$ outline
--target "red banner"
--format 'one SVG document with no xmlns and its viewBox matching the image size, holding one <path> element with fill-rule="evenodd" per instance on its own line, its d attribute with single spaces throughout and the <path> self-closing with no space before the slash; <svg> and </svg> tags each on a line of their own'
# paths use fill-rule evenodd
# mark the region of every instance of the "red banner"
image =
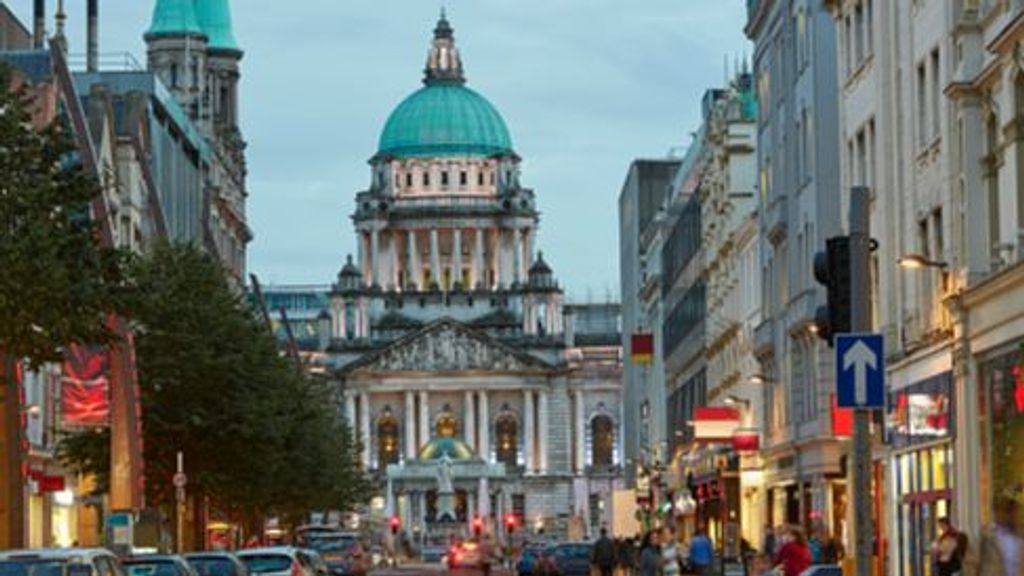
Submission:
<svg viewBox="0 0 1024 576">
<path fill-rule="evenodd" d="M 850 408 L 839 408 L 836 396 L 832 394 L 832 428 L 833 436 L 838 437 L 852 437 L 854 424 L 854 410 Z"/>
<path fill-rule="evenodd" d="M 62 403 L 63 425 L 73 427 L 95 427 L 108 425 L 110 413 L 109 384 L 109 359 L 106 350 L 102 348 L 71 345 L 64 364 L 61 399 Z"/>
<path fill-rule="evenodd" d="M 66 490 L 66 481 L 64 476 L 52 476 L 40 471 L 33 470 L 29 472 L 30 478 L 38 484 L 38 493 L 43 493 L 60 492 Z"/>
<path fill-rule="evenodd" d="M 654 339 L 652 334 L 646 333 L 639 333 L 631 335 L 631 360 L 636 364 L 649 364 L 653 361 L 654 347 Z"/>
</svg>

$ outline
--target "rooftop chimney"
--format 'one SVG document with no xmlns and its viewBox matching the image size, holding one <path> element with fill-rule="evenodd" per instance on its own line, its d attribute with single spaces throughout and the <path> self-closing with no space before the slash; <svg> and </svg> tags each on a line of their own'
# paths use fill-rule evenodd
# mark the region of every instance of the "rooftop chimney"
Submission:
<svg viewBox="0 0 1024 576">
<path fill-rule="evenodd" d="M 36 48 L 43 48 L 45 43 L 45 23 L 46 15 L 45 0 L 34 0 L 33 27 L 33 46 Z"/>
<path fill-rule="evenodd" d="M 87 72 L 96 72 L 98 69 L 98 4 L 99 0 L 87 0 Z"/>
</svg>

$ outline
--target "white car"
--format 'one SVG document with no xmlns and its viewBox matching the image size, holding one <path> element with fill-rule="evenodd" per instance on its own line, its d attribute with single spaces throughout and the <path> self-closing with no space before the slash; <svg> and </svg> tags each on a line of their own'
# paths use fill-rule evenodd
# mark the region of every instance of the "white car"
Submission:
<svg viewBox="0 0 1024 576">
<path fill-rule="evenodd" d="M 311 552 L 299 548 L 287 546 L 279 546 L 244 550 L 237 552 L 238 559 L 245 564 L 251 576 L 319 576 L 316 565 L 316 560 Z"/>
<path fill-rule="evenodd" d="M 110 550 L 99 548 L 69 548 L 67 549 L 48 549 L 14 550 L 0 552 L 0 575 L 7 576 L 124 576 L 124 571 L 118 558 Z"/>
</svg>

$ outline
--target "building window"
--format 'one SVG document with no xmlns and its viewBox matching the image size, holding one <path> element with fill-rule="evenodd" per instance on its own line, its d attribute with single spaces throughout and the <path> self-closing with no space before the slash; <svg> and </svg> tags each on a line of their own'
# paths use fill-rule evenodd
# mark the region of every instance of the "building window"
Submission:
<svg viewBox="0 0 1024 576">
<path fill-rule="evenodd" d="M 916 74 L 917 107 L 918 143 L 922 147 L 927 143 L 928 129 L 927 125 L 928 107 L 926 73 L 926 67 L 923 62 L 917 65 Z"/>
<path fill-rule="evenodd" d="M 865 48 L 864 44 L 866 36 L 865 29 L 864 7 L 859 3 L 854 10 L 854 32 L 855 36 L 854 41 L 855 48 L 856 66 L 860 66 L 863 62 L 865 58 Z"/>
<path fill-rule="evenodd" d="M 504 464 L 507 470 L 513 469 L 517 467 L 519 463 L 519 442 L 518 423 L 512 414 L 505 414 L 498 417 L 495 423 L 495 433 L 496 443 L 495 448 L 496 462 Z"/>
<path fill-rule="evenodd" d="M 941 105 L 942 91 L 940 81 L 940 54 L 938 48 L 932 51 L 930 58 L 931 68 L 930 72 L 931 94 L 930 93 L 932 120 L 931 133 L 933 138 L 938 138 L 940 134 L 941 120 Z"/>
<path fill-rule="evenodd" d="M 172 63 L 170 67 L 170 82 L 171 88 L 175 89 L 179 87 L 179 71 L 177 63 Z"/>
<path fill-rule="evenodd" d="M 391 464 L 397 464 L 399 460 L 399 428 L 397 419 L 390 414 L 386 414 L 379 419 L 377 427 L 378 449 L 378 467 L 382 469 Z"/>
<path fill-rule="evenodd" d="M 441 174 L 441 183 L 442 187 L 448 187 L 449 185 L 449 173 L 446 171 L 442 171 Z"/>
<path fill-rule="evenodd" d="M 467 185 L 468 181 L 468 175 L 466 171 L 461 171 L 460 174 L 460 186 L 464 187 Z"/>
<path fill-rule="evenodd" d="M 614 465 L 614 453 L 615 437 L 614 424 L 611 418 L 606 415 L 598 415 L 591 420 L 591 440 L 592 444 L 591 455 L 591 467 L 598 469 L 607 469 Z"/>
<path fill-rule="evenodd" d="M 482 187 L 484 184 L 484 176 L 483 172 L 478 172 L 477 184 Z"/>
<path fill-rule="evenodd" d="M 424 171 L 422 180 L 424 188 L 425 187 L 429 187 L 430 185 L 430 174 L 429 172 L 425 172 Z"/>
<path fill-rule="evenodd" d="M 413 185 L 413 176 L 411 172 L 406 174 L 406 187 L 410 189 Z"/>
</svg>

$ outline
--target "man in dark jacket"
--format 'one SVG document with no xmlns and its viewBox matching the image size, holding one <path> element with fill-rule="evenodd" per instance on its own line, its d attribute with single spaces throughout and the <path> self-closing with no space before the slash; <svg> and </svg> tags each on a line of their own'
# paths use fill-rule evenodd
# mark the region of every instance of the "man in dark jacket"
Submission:
<svg viewBox="0 0 1024 576">
<path fill-rule="evenodd" d="M 591 558 L 591 566 L 599 570 L 601 576 L 613 576 L 614 570 L 617 560 L 617 555 L 616 546 L 613 540 L 608 537 L 607 528 L 602 528 L 600 537 L 593 547 Z"/>
</svg>

